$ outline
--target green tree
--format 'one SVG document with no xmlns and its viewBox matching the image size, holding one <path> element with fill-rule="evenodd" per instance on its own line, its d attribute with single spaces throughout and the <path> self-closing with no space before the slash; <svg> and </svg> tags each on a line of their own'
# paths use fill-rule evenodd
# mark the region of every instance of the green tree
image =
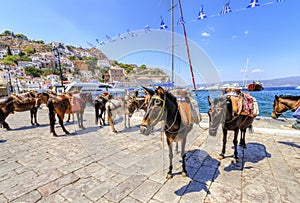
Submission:
<svg viewBox="0 0 300 203">
<path fill-rule="evenodd" d="M 11 35 L 11 31 L 9 30 L 5 30 L 3 33 L 4 36 L 10 36 Z"/>
<path fill-rule="evenodd" d="M 23 34 L 15 34 L 15 37 L 19 39 L 26 40 L 28 40 L 27 36 L 26 36 Z"/>
<path fill-rule="evenodd" d="M 43 71 L 38 68 L 36 68 L 32 66 L 28 66 L 24 68 L 26 75 L 29 75 L 33 77 L 40 77 L 43 73 Z"/>
<path fill-rule="evenodd" d="M 96 68 L 98 59 L 96 58 L 98 57 L 92 56 L 87 56 L 89 57 L 84 57 L 84 62 L 88 65 L 89 69 L 90 70 L 94 70 Z"/>
<path fill-rule="evenodd" d="M 5 56 L 3 60 L 2 61 L 3 64 L 14 65 L 18 65 L 18 61 L 20 60 L 19 56 L 15 55 L 8 55 L 10 56 Z"/>
<path fill-rule="evenodd" d="M 8 57 L 10 55 L 12 55 L 12 53 L 9 45 L 7 48 L 7 53 Z"/>
<path fill-rule="evenodd" d="M 24 48 L 24 52 L 28 55 L 32 55 L 31 54 L 35 53 L 35 49 L 32 47 L 28 45 Z"/>
</svg>

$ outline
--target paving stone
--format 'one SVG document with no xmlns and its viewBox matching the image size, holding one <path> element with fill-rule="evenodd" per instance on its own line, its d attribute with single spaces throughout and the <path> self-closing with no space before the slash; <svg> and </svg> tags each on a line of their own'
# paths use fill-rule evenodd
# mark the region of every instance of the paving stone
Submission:
<svg viewBox="0 0 300 203">
<path fill-rule="evenodd" d="M 162 184 L 159 183 L 154 181 L 148 180 L 147 180 L 144 182 L 133 191 L 133 192 L 129 195 L 135 199 L 140 201 L 141 202 L 148 202 L 160 188 L 161 186 L 162 188 Z"/>
<path fill-rule="evenodd" d="M 73 183 L 80 179 L 78 176 L 72 173 L 69 174 L 61 177 L 39 188 L 38 187 L 38 191 L 43 195 L 41 196 L 46 197 L 55 192 L 59 190 L 65 186 Z"/>
<path fill-rule="evenodd" d="M 146 177 L 144 176 L 132 176 L 130 178 L 118 185 L 113 189 L 108 192 L 105 196 L 108 200 L 115 202 L 118 202 L 124 198 L 130 193 L 146 179 Z"/>
<path fill-rule="evenodd" d="M 15 203 L 30 203 L 39 201 L 42 197 L 40 193 L 36 190 L 34 190 L 24 195 L 19 198 L 12 201 L 10 202 Z"/>
</svg>

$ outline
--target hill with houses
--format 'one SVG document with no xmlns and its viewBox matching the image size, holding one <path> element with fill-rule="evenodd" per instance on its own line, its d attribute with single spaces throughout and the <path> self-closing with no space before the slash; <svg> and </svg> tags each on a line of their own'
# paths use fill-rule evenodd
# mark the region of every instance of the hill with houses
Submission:
<svg viewBox="0 0 300 203">
<path fill-rule="evenodd" d="M 122 86 L 125 87 L 143 84 L 147 85 L 159 82 L 165 82 L 169 81 L 169 77 L 162 71 L 156 68 L 149 68 L 144 65 L 140 66 L 133 64 L 123 64 L 107 58 L 103 52 L 96 48 L 84 48 L 71 45 L 67 45 L 62 42 L 52 42 L 47 44 L 42 40 L 31 40 L 23 34 L 16 34 L 11 31 L 5 30 L 0 36 L 0 84 L 6 85 L 10 82 L 13 86 L 41 88 L 61 82 L 67 83 L 73 81 L 74 79 L 82 81 L 98 81 L 110 83 L 117 83 Z M 58 55 L 53 52 L 55 48 L 60 47 Z"/>
</svg>

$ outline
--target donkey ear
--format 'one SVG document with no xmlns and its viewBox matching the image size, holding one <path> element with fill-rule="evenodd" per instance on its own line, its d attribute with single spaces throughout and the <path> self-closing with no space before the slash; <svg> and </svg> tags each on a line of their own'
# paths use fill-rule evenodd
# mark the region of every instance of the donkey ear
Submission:
<svg viewBox="0 0 300 203">
<path fill-rule="evenodd" d="M 166 92 L 165 91 L 162 87 L 159 86 L 156 91 L 157 91 L 157 94 L 162 95 Z"/>
<path fill-rule="evenodd" d="M 152 96 L 155 94 L 155 91 L 152 90 L 143 86 L 141 87 L 144 88 L 145 91 Z"/>
<path fill-rule="evenodd" d="M 278 100 L 279 98 L 276 94 L 275 96 L 275 100 Z"/>
<path fill-rule="evenodd" d="M 212 105 L 212 101 L 209 95 L 208 98 L 208 102 L 210 106 Z"/>
</svg>

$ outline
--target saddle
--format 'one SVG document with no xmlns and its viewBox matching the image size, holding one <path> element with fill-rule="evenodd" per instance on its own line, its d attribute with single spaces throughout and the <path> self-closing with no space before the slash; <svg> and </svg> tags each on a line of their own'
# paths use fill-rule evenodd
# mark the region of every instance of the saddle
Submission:
<svg viewBox="0 0 300 203">
<path fill-rule="evenodd" d="M 236 96 L 231 94 L 227 94 L 226 98 L 231 101 L 233 110 L 233 113 L 237 115 L 246 115 L 252 117 L 257 117 L 255 116 L 259 115 L 259 110 L 257 100 L 248 93 L 240 93 Z"/>
<path fill-rule="evenodd" d="M 171 93 L 176 97 L 180 114 L 184 125 L 188 125 L 201 122 L 201 114 L 200 116 L 198 105 L 196 101 L 190 97 L 190 94 L 185 90 L 171 90 Z"/>
</svg>

